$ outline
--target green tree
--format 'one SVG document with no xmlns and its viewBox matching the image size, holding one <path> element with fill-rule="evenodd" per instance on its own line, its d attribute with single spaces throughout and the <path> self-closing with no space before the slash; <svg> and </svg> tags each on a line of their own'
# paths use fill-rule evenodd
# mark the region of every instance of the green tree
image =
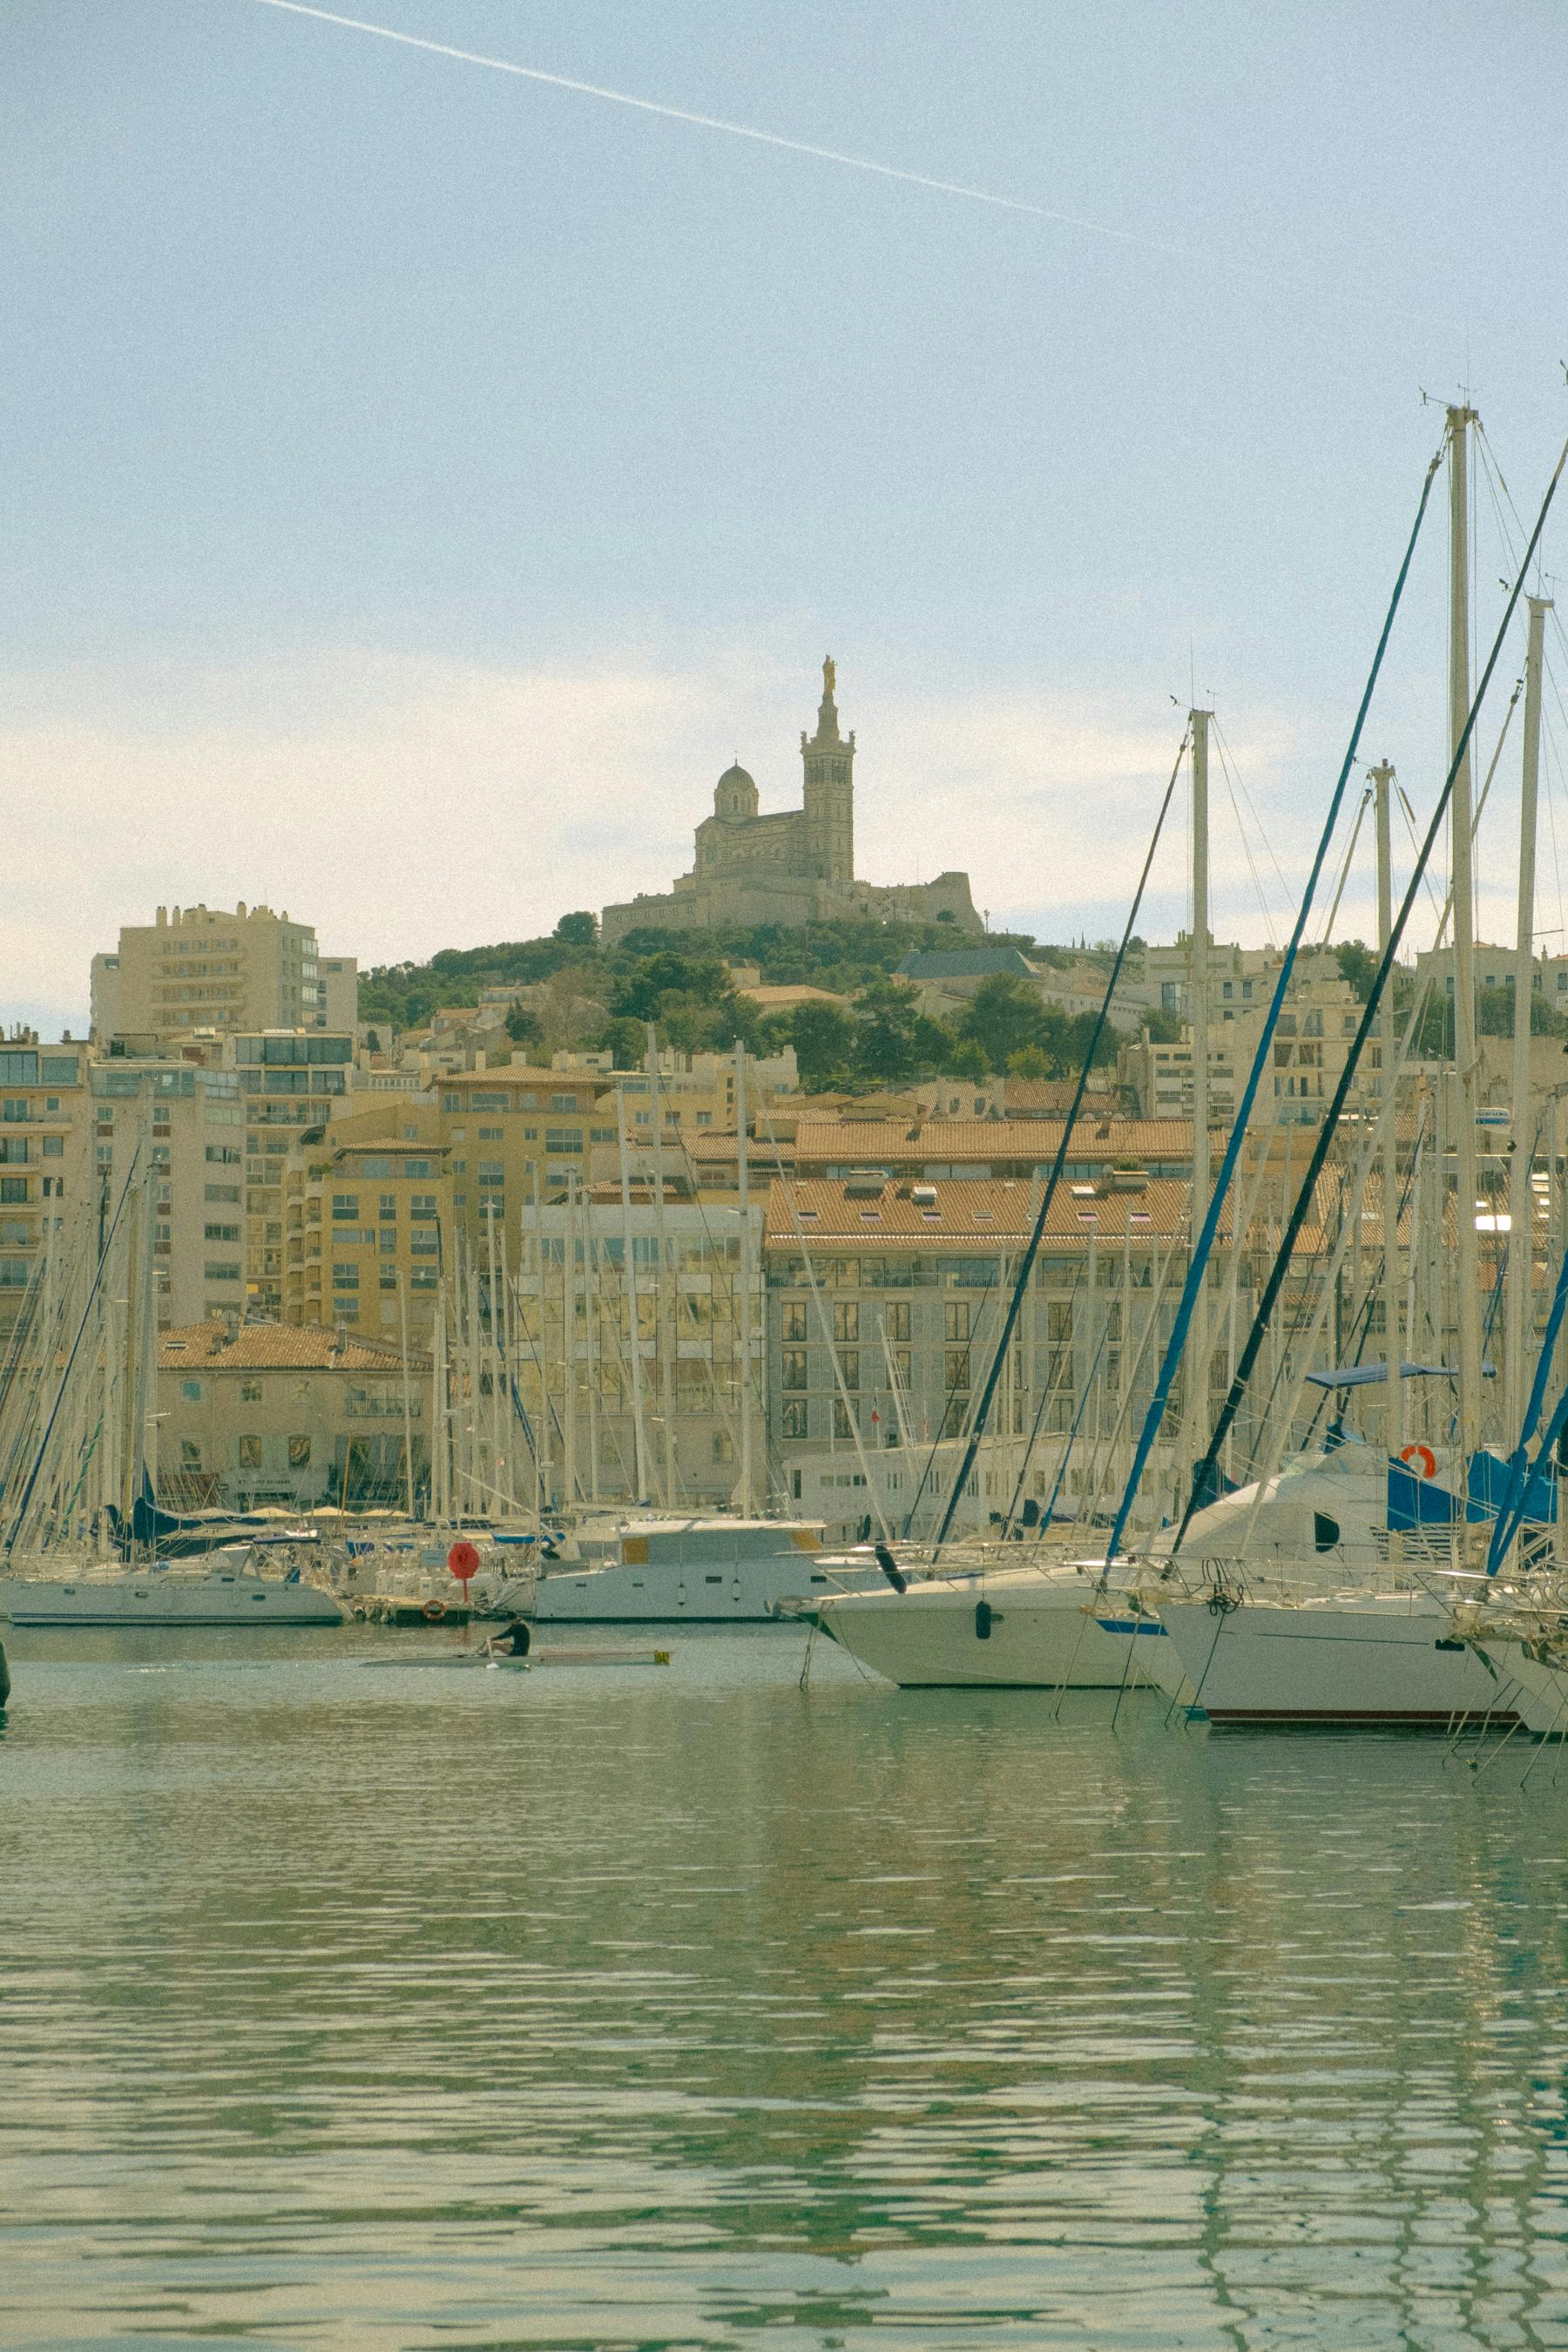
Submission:
<svg viewBox="0 0 1568 2352">
<path fill-rule="evenodd" d="M 1174 1011 L 1160 1006 L 1148 1008 L 1142 1019 L 1143 1033 L 1152 1044 L 1174 1044 L 1180 1041 L 1183 1024 L 1180 1017 Z"/>
<path fill-rule="evenodd" d="M 947 1074 L 967 1083 L 983 1084 L 989 1075 L 985 1055 L 978 1045 L 969 1039 L 959 1039 L 948 1058 Z"/>
<path fill-rule="evenodd" d="M 1029 1045 L 1011 1055 L 1006 1065 L 1008 1075 L 1025 1080 L 1046 1079 L 1051 1075 L 1046 1054 L 1039 1045 Z"/>
<path fill-rule="evenodd" d="M 1005 1072 L 1010 1056 L 1032 1045 L 1046 1049 L 1050 1033 L 1045 1008 L 1034 988 L 1014 974 L 995 974 L 982 982 L 958 1025 L 961 1035 L 978 1046 L 984 1057 L 988 1074 Z"/>
<path fill-rule="evenodd" d="M 791 1039 L 795 1052 L 803 1086 L 807 1092 L 818 1092 L 846 1084 L 852 1071 L 856 1042 L 856 1024 L 842 1009 L 826 1003 L 808 1003 L 795 1007 L 791 1024 Z"/>
<path fill-rule="evenodd" d="M 543 1032 L 537 1016 L 521 1003 L 514 1003 L 508 1012 L 504 1024 L 508 1034 L 514 1043 L 529 1047 L 538 1047 L 543 1044 Z"/>
<path fill-rule="evenodd" d="M 597 919 L 593 912 L 584 910 L 567 913 L 557 921 L 552 937 L 564 944 L 592 948 L 596 944 L 598 933 Z"/>
<path fill-rule="evenodd" d="M 1379 961 L 1378 953 L 1359 940 L 1338 942 L 1333 950 L 1341 976 L 1351 987 L 1358 1002 L 1363 1004 L 1369 1000 Z"/>
</svg>

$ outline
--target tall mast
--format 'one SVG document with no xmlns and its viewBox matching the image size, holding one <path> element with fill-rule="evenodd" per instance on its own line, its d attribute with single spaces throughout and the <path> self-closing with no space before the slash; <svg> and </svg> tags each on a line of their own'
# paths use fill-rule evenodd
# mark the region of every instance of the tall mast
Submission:
<svg viewBox="0 0 1568 2352">
<path fill-rule="evenodd" d="M 1398 1045 L 1393 987 L 1384 990 L 1380 1013 L 1382 1157 L 1381 1163 L 1385 1380 L 1385 1449 L 1391 1459 L 1398 1456 L 1404 1443 L 1400 1261 L 1398 1222 L 1399 1193 L 1396 1117 L 1397 1098 L 1396 1070 Z M 1375 793 L 1378 938 L 1380 955 L 1386 952 L 1393 924 L 1392 799 L 1394 770 L 1385 760 L 1370 770 Z M 1390 1530 L 1390 1558 L 1397 1557 L 1401 1538 Z"/>
<path fill-rule="evenodd" d="M 751 1238 L 749 1227 L 749 1173 L 746 1092 L 746 1047 L 741 1040 L 735 1042 L 735 1082 L 739 1219 L 739 1304 L 741 1461 L 740 1503 L 742 1516 L 750 1517 L 754 1511 L 751 1384 L 752 1353 Z"/>
<path fill-rule="evenodd" d="M 625 1095 L 624 1087 L 617 1087 L 616 1095 L 623 1251 L 621 1297 L 628 1302 L 628 1354 L 632 1398 L 635 1484 L 634 1502 L 642 1503 L 648 1497 L 648 1484 L 643 1394 L 638 1282 L 636 1270 L 635 1239 L 631 1208 Z"/>
<path fill-rule="evenodd" d="M 1209 1105 L 1209 1008 L 1211 957 L 1209 922 L 1208 751 L 1209 711 L 1194 709 L 1188 713 L 1191 730 L 1192 925 L 1189 939 L 1187 997 L 1191 1039 L 1193 1131 L 1190 1246 L 1194 1246 L 1207 1211 L 1210 1187 Z M 1207 1417 L 1209 1339 L 1206 1284 L 1195 1293 L 1185 1360 L 1180 1489 L 1184 1496 Z"/>
<path fill-rule="evenodd" d="M 1529 596 L 1522 761 L 1519 877 L 1514 979 L 1512 1076 L 1512 1148 L 1510 1160 L 1506 1345 L 1507 1406 L 1505 1424 L 1510 1442 L 1516 1442 L 1529 1388 L 1526 1357 L 1531 1330 L 1534 1247 L 1534 1203 L 1531 1181 L 1534 1151 L 1534 1108 L 1531 1080 L 1531 1025 L 1533 978 L 1533 929 L 1542 688 L 1544 623 L 1552 601 Z"/>
<path fill-rule="evenodd" d="M 674 1509 L 676 1492 L 676 1440 L 667 1222 L 662 1135 L 663 1114 L 655 1024 L 647 1024 L 647 1056 L 653 1129 L 653 1160 L 656 1202 L 656 1235 L 658 1259 L 656 1300 L 656 1339 L 660 1372 L 660 1395 L 664 1429 L 664 1501 L 667 1511 Z"/>
<path fill-rule="evenodd" d="M 1456 1269 L 1458 1286 L 1460 1492 L 1480 1437 L 1480 1332 L 1476 1217 L 1478 1186 L 1474 951 L 1473 799 L 1470 751 L 1468 743 L 1458 768 L 1449 812 L 1453 900 L 1455 1003 L 1454 1037 L 1458 1240 Z M 1470 703 L 1468 435 L 1477 414 L 1466 404 L 1447 409 L 1450 504 L 1449 719 L 1450 757 L 1458 752 L 1465 732 Z"/>
</svg>

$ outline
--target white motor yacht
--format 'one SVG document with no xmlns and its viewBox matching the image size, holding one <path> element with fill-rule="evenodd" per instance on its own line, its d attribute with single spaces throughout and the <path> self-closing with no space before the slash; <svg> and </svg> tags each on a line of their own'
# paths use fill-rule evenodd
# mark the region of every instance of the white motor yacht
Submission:
<svg viewBox="0 0 1568 2352">
<path fill-rule="evenodd" d="M 532 1607 L 537 1622 L 744 1622 L 770 1620 L 783 1602 L 825 1594 L 845 1580 L 841 1571 L 822 1560 L 823 1523 L 716 1517 L 673 1521 L 667 1518 L 627 1521 L 605 1545 L 597 1564 L 568 1559 L 543 1564 Z M 853 1574 L 883 1581 L 874 1560 Z"/>
</svg>

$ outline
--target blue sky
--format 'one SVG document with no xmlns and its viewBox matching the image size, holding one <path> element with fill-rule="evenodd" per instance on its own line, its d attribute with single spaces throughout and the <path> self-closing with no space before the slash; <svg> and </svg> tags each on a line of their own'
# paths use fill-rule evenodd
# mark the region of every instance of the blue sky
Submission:
<svg viewBox="0 0 1568 2352">
<path fill-rule="evenodd" d="M 1191 690 L 1213 702 L 1259 829 L 1250 844 L 1277 925 L 1352 709 L 1441 413 L 1420 400 L 1470 385 L 1513 497 L 1531 512 L 1568 422 L 1568 203 L 1560 162 L 1568 21 L 1558 6 L 1121 5 L 525 6 L 511 0 L 371 0 L 343 12 L 416 35 L 1094 220 L 1113 236 L 986 206 L 427 55 L 246 0 L 14 0 L 0 26 L 0 299 L 6 320 L 0 560 L 7 620 L 0 754 L 15 855 L 0 929 L 0 1010 L 79 1019 L 89 951 L 159 901 L 267 899 L 316 919 L 325 945 L 374 960 L 546 929 L 562 910 L 667 884 L 735 750 L 775 807 L 793 797 L 825 650 L 860 743 L 860 869 L 886 881 L 965 865 L 994 919 L 1058 936 L 1115 928 Z M 1436 514 L 1372 733 L 1422 806 L 1441 779 L 1444 550 Z M 1215 927 L 1256 938 L 1265 926 L 1240 834 L 1221 801 Z M 1505 921 L 1509 774 L 1500 770 L 1482 920 Z M 1506 554 L 1484 483 L 1477 499 L 1481 626 Z M 1179 852 L 1168 860 L 1152 923 L 1180 919 Z M 1563 919 L 1553 849 L 1543 848 L 1542 931 Z"/>
</svg>

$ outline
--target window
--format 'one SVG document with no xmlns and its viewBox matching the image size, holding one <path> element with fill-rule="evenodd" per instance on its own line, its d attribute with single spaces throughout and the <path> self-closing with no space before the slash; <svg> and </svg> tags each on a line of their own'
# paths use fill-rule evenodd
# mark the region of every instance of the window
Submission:
<svg viewBox="0 0 1568 2352">
<path fill-rule="evenodd" d="M 333 1288 L 342 1291 L 358 1290 L 360 1277 L 360 1272 L 357 1263 L 333 1263 L 331 1269 Z"/>
<path fill-rule="evenodd" d="M 895 1349 L 891 1351 L 895 1377 L 901 1387 L 908 1390 L 911 1379 L 911 1351 L 908 1349 Z"/>
<path fill-rule="evenodd" d="M 11 1204 L 26 1202 L 28 1197 L 28 1186 L 26 1178 L 5 1177 L 0 1179 L 0 1204 Z"/>
<path fill-rule="evenodd" d="M 288 1437 L 288 1463 L 291 1469 L 309 1468 L 311 1456 L 311 1440 L 309 1434 L 298 1434 Z"/>
<path fill-rule="evenodd" d="M 712 1437 L 712 1459 L 715 1465 L 728 1463 L 734 1458 L 734 1442 L 726 1430 L 714 1431 Z"/>
<path fill-rule="evenodd" d="M 26 1288 L 28 1277 L 28 1262 L 22 1259 L 2 1259 L 0 1263 L 0 1288 L 10 1289 Z"/>
<path fill-rule="evenodd" d="M 38 1081 L 38 1056 L 35 1051 L 0 1051 L 0 1085 L 36 1085 Z"/>
<path fill-rule="evenodd" d="M 910 1338 L 910 1304 L 907 1301 L 893 1301 L 884 1305 L 881 1309 L 884 1329 L 888 1340 L 895 1342 L 908 1342 Z"/>
<path fill-rule="evenodd" d="M 237 1147 L 221 1144 L 217 1145 L 208 1144 L 205 1150 L 205 1161 L 214 1164 L 237 1165 L 242 1161 L 242 1152 Z"/>
<path fill-rule="evenodd" d="M 262 1402 L 263 1392 L 262 1384 L 258 1379 L 247 1379 L 242 1381 L 240 1392 L 242 1402 Z"/>
<path fill-rule="evenodd" d="M 433 1290 L 438 1286 L 438 1269 L 433 1265 L 427 1266 L 416 1265 L 412 1268 L 410 1276 L 410 1289 L 414 1291 Z"/>
<path fill-rule="evenodd" d="M 202 1450 L 199 1442 L 187 1438 L 181 1441 L 181 1466 L 183 1470 L 199 1472 L 202 1467 Z"/>
<path fill-rule="evenodd" d="M 384 1265 L 379 1267 L 378 1276 L 378 1286 L 381 1291 L 395 1293 L 398 1286 L 398 1278 L 396 1267 L 392 1265 Z"/>
<path fill-rule="evenodd" d="M 27 1222 L 16 1220 L 0 1221 L 0 1244 L 26 1246 L 33 1237 Z"/>
<path fill-rule="evenodd" d="M 572 1112 L 577 1109 L 578 1106 L 576 1096 L 569 1094 L 557 1094 L 552 1096 L 550 1101 L 550 1108 L 553 1110 Z"/>
<path fill-rule="evenodd" d="M 47 1085 L 59 1085 L 75 1086 L 79 1081 L 79 1063 L 75 1055 L 55 1056 L 45 1055 L 41 1061 L 42 1080 Z"/>
<path fill-rule="evenodd" d="M 834 1433 L 837 1438 L 849 1439 L 854 1433 L 848 1412 L 842 1400 L 836 1398 L 833 1410 Z"/>
<path fill-rule="evenodd" d="M 59 1159 L 64 1157 L 64 1138 L 58 1136 L 47 1136 L 42 1140 L 42 1157 L 48 1159 Z"/>
<path fill-rule="evenodd" d="M 202 1382 L 198 1380 L 185 1380 L 181 1382 L 181 1399 L 185 1402 L 198 1402 L 202 1400 L 203 1391 Z"/>
<path fill-rule="evenodd" d="M 492 1188 L 504 1186 L 504 1162 L 495 1160 L 481 1160 L 478 1164 L 479 1181 L 481 1188 Z"/>
<path fill-rule="evenodd" d="M 433 1164 L 425 1158 L 411 1158 L 403 1162 L 402 1172 L 406 1178 L 416 1181 L 428 1181 L 434 1173 Z"/>
<path fill-rule="evenodd" d="M 583 1147 L 582 1129 L 547 1128 L 545 1131 L 545 1145 L 547 1152 L 558 1154 L 580 1152 Z"/>
<path fill-rule="evenodd" d="M 950 1391 L 964 1391 L 970 1387 L 970 1352 L 967 1347 L 946 1349 L 944 1353 L 944 1387 Z"/>
<path fill-rule="evenodd" d="M 205 1279 L 210 1282 L 216 1282 L 238 1284 L 241 1279 L 241 1268 L 238 1264 L 220 1262 L 206 1262 L 204 1268 Z"/>
<path fill-rule="evenodd" d="M 1070 1343 L 1073 1336 L 1073 1311 L 1071 1301 L 1053 1300 L 1047 1302 L 1047 1339 L 1054 1343 Z"/>
<path fill-rule="evenodd" d="M 971 1335 L 971 1308 L 969 1301 L 944 1301 L 944 1338 L 948 1342 L 967 1341 Z"/>
<path fill-rule="evenodd" d="M 860 1351 L 858 1348 L 840 1350 L 838 1358 L 839 1370 L 844 1387 L 850 1391 L 857 1391 L 860 1385 L 860 1372 L 861 1360 Z"/>
<path fill-rule="evenodd" d="M 805 1300 L 784 1301 L 782 1307 L 781 1338 L 785 1342 L 804 1342 L 807 1338 L 806 1304 Z"/>
<path fill-rule="evenodd" d="M 241 1468 L 259 1469 L 262 1465 L 262 1441 L 258 1434 L 242 1434 L 237 1439 L 237 1465 Z"/>
<path fill-rule="evenodd" d="M 209 1242 L 238 1243 L 242 1238 L 239 1224 L 209 1223 L 204 1226 L 204 1239 Z"/>
<path fill-rule="evenodd" d="M 410 1216 L 416 1220 L 435 1220 L 437 1214 L 437 1196 L 433 1194 L 414 1194 L 410 1199 L 409 1211 Z"/>
<path fill-rule="evenodd" d="M 480 1125 L 478 1129 L 478 1140 L 482 1141 L 500 1141 L 504 1139 L 504 1129 L 499 1126 L 489 1125 Z"/>
<path fill-rule="evenodd" d="M 359 1195 L 355 1193 L 333 1193 L 331 1201 L 331 1215 L 334 1222 L 357 1223 L 359 1219 Z"/>
<path fill-rule="evenodd" d="M 785 1400 L 782 1405 L 781 1435 L 785 1441 L 805 1441 L 808 1435 L 807 1402 L 805 1399 Z"/>
<path fill-rule="evenodd" d="M 21 1163 L 27 1161 L 29 1155 L 28 1139 L 26 1136 L 11 1137 L 0 1136 L 0 1162 Z"/>
<path fill-rule="evenodd" d="M 781 1361 L 781 1387 L 786 1391 L 797 1391 L 805 1389 L 807 1382 L 807 1357 L 805 1349 L 787 1349 L 783 1352 Z"/>
<path fill-rule="evenodd" d="M 397 1213 L 397 1195 L 383 1193 L 380 1197 L 379 1209 L 380 1217 L 384 1221 L 395 1221 Z"/>
<path fill-rule="evenodd" d="M 857 1342 L 860 1338 L 859 1317 L 859 1306 L 858 1301 L 835 1301 L 833 1307 L 833 1334 L 836 1343 Z"/>
</svg>

